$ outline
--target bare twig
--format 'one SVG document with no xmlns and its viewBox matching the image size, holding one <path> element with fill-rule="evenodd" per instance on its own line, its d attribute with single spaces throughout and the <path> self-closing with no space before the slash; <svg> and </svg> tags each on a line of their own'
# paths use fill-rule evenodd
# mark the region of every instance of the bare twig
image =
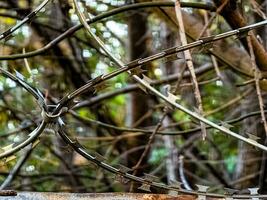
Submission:
<svg viewBox="0 0 267 200">
<path fill-rule="evenodd" d="M 152 134 L 150 136 L 147 144 L 146 145 L 144 150 L 141 156 L 138 161 L 134 167 L 132 167 L 134 171 L 133 170 L 133 175 L 136 175 L 137 171 L 137 170 L 140 166 L 144 159 L 147 155 L 151 147 L 151 145 L 155 137 L 155 136 L 159 130 L 162 125 L 163 120 L 164 120 L 167 115 L 167 112 L 165 111 L 161 118 Z M 133 185 L 132 183 L 130 191 L 132 191 L 133 187 Z"/>
<path fill-rule="evenodd" d="M 9 186 L 12 181 L 16 176 L 19 172 L 21 168 L 28 159 L 32 151 L 32 144 L 28 145 L 25 149 L 25 151 L 23 155 L 17 162 L 3 183 L 1 184 L 0 189 L 1 190 L 2 190 Z"/>
<path fill-rule="evenodd" d="M 199 88 L 198 83 L 195 72 L 191 54 L 189 50 L 185 50 L 184 53 L 185 58 L 188 68 L 190 72 L 193 85 L 194 94 L 196 99 L 198 110 L 201 116 L 202 114 L 203 116 L 203 109 L 200 91 Z M 179 33 L 182 45 L 187 45 L 187 41 L 182 17 L 180 1 L 178 0 L 176 0 L 175 7 L 176 16 L 178 21 L 179 27 Z M 206 134 L 207 134 L 206 130 L 205 125 L 204 123 L 200 122 L 203 140 L 206 138 Z"/>
<path fill-rule="evenodd" d="M 262 123 L 263 121 L 264 129 L 267 137 L 267 124 L 265 115 L 264 110 L 264 105 L 263 101 L 260 87 L 260 83 L 259 81 L 261 77 L 260 76 L 260 72 L 258 68 L 256 63 L 255 58 L 254 52 L 251 39 L 251 35 L 249 34 L 247 37 L 247 41 L 250 55 L 251 61 L 254 71 L 254 75 L 256 90 L 258 98 L 259 105 L 261 113 Z"/>
</svg>

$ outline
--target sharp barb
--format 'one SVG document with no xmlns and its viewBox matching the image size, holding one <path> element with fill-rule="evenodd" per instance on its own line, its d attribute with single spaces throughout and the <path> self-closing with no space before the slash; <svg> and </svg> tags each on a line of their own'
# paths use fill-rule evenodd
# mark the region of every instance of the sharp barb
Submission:
<svg viewBox="0 0 267 200">
<path fill-rule="evenodd" d="M 260 140 L 261 138 L 255 135 L 250 133 L 246 133 L 246 134 L 249 138 L 250 139 L 256 141 Z"/>
<path fill-rule="evenodd" d="M 168 96 L 167 97 L 169 100 L 170 101 L 175 104 L 178 99 L 178 97 L 177 97 L 171 93 L 169 92 L 167 92 Z"/>
<path fill-rule="evenodd" d="M 130 180 L 126 178 L 122 175 L 118 173 L 118 174 L 115 175 L 115 181 L 116 181 L 122 184 L 127 184 L 129 181 Z"/>
<path fill-rule="evenodd" d="M 139 189 L 147 192 L 151 192 L 151 188 L 150 190 L 151 185 L 147 183 L 143 183 L 140 187 L 137 188 Z"/>
<path fill-rule="evenodd" d="M 171 181 L 169 193 L 168 191 L 168 194 L 175 197 L 178 196 L 179 192 L 177 191 L 181 189 L 182 183 L 177 181 Z"/>
<path fill-rule="evenodd" d="M 151 182 L 155 181 L 158 182 L 159 180 L 160 179 L 156 176 L 149 174 L 144 173 L 144 178 L 147 182 Z"/>
<path fill-rule="evenodd" d="M 123 165 L 118 164 L 117 166 L 116 164 L 116 168 L 122 173 L 127 173 L 131 171 L 132 171 L 132 169 L 127 167 Z"/>
<path fill-rule="evenodd" d="M 259 188 L 248 188 L 248 189 L 250 193 L 250 195 L 257 196 L 258 196 L 258 192 Z M 253 197 L 250 199 L 255 200 L 260 200 L 259 197 Z"/>
<path fill-rule="evenodd" d="M 123 165 L 118 164 L 117 166 L 116 164 L 116 168 L 120 171 L 116 174 L 115 175 L 115 180 L 123 184 L 125 184 L 129 182 L 129 179 L 125 178 L 124 175 L 125 174 L 133 170 Z"/>
<path fill-rule="evenodd" d="M 138 85 L 140 89 L 141 89 L 146 93 L 148 94 L 149 90 L 148 91 L 147 87 L 150 87 L 151 79 L 146 76 L 142 74 L 143 78 L 142 81 L 143 79 L 143 84 L 147 85 L 145 86 L 139 83 Z"/>
<path fill-rule="evenodd" d="M 179 58 L 178 54 L 175 54 L 167 56 L 162 59 L 163 61 L 161 62 L 165 63 L 170 62 L 181 59 L 184 59 L 180 57 Z"/>
<path fill-rule="evenodd" d="M 198 194 L 198 196 L 197 200 L 206 200 L 206 194 L 205 194 L 209 188 L 209 186 L 200 185 L 196 185 L 198 189 L 198 191 L 199 193 L 203 193 L 204 194 Z"/>
<path fill-rule="evenodd" d="M 198 192 L 202 192 L 206 193 L 208 191 L 209 187 L 209 186 L 200 185 L 196 185 L 198 189 Z"/>
<path fill-rule="evenodd" d="M 235 126 L 231 126 L 233 125 L 227 123 L 223 121 L 221 121 L 221 126 L 222 126 L 230 130 L 230 129 L 234 127 Z"/>
<path fill-rule="evenodd" d="M 96 152 L 93 152 L 92 154 L 95 158 L 95 160 L 99 162 L 103 162 L 107 160 L 107 159 L 100 154 Z"/>
<path fill-rule="evenodd" d="M 143 176 L 144 180 L 144 184 L 143 182 L 142 184 L 138 189 L 149 192 L 151 192 L 150 188 L 153 181 L 154 182 L 158 182 L 159 178 L 150 174 L 148 174 L 144 173 L 144 178 Z"/>
</svg>

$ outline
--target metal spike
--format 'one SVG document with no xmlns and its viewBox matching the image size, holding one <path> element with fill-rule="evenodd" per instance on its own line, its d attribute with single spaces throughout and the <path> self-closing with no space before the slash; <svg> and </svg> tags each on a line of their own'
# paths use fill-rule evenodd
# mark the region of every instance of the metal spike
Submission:
<svg viewBox="0 0 267 200">
<path fill-rule="evenodd" d="M 115 176 L 115 180 L 123 184 L 125 184 L 129 182 L 129 179 L 126 178 L 122 175 L 125 174 L 132 170 L 132 169 L 129 168 L 125 166 L 118 164 L 117 167 L 119 171 Z"/>
<path fill-rule="evenodd" d="M 178 54 L 175 54 L 167 56 L 162 59 L 162 62 L 165 63 L 177 60 L 182 59 L 184 58 L 179 57 Z"/>
<path fill-rule="evenodd" d="M 206 200 L 206 196 L 205 193 L 206 193 L 209 188 L 209 186 L 200 185 L 196 185 L 198 189 L 198 192 L 200 193 L 204 193 L 204 194 L 198 194 L 198 196 L 197 200 Z"/>
<path fill-rule="evenodd" d="M 170 101 L 175 104 L 178 99 L 178 97 L 177 97 L 171 93 L 169 92 L 167 92 L 168 96 L 167 96 L 169 100 Z"/>
<path fill-rule="evenodd" d="M 250 190 L 250 195 L 255 196 L 259 195 L 258 194 L 258 192 L 259 188 L 248 188 L 249 192 Z M 259 197 L 253 197 L 250 199 L 255 200 L 260 200 Z"/>
<path fill-rule="evenodd" d="M 144 183 L 139 187 L 138 188 L 138 189 L 149 192 L 151 192 L 150 187 L 152 186 L 148 183 Z"/>
<path fill-rule="evenodd" d="M 221 121 L 221 126 L 222 126 L 230 130 L 230 129 L 234 127 L 235 126 L 233 126 L 230 124 L 223 121 Z"/>
<path fill-rule="evenodd" d="M 99 162 L 103 162 L 107 160 L 107 159 L 100 154 L 96 152 L 93 152 L 92 154 L 95 158 L 95 160 Z"/>
<path fill-rule="evenodd" d="M 127 184 L 129 181 L 130 180 L 124 177 L 124 176 L 120 174 L 116 174 L 115 177 L 115 181 L 116 181 L 122 184 Z"/>
<path fill-rule="evenodd" d="M 247 132 L 246 134 L 249 138 L 250 139 L 256 141 L 261 139 L 261 138 L 253 134 Z"/>
<path fill-rule="evenodd" d="M 168 193 L 170 195 L 175 197 L 178 196 L 179 192 L 177 191 L 181 189 L 181 187 L 182 183 L 177 181 L 171 181 L 171 183 L 169 187 L 170 187 L 170 189 Z"/>
<path fill-rule="evenodd" d="M 155 176 L 148 174 L 144 173 L 144 181 L 140 187 L 138 187 L 138 189 L 149 192 L 151 192 L 150 187 L 151 187 L 151 183 L 154 181 L 158 181 L 159 178 Z"/>
<path fill-rule="evenodd" d="M 127 167 L 123 165 L 118 164 L 116 167 L 118 168 L 121 173 L 127 173 L 131 171 L 132 171 L 132 169 Z"/>
<path fill-rule="evenodd" d="M 152 83 L 151 79 L 143 74 L 142 73 L 143 78 L 142 79 L 145 85 L 150 86 L 151 81 Z M 148 94 L 148 91 L 146 87 L 141 84 L 138 84 L 139 88 L 143 90 L 144 92 Z"/>
<path fill-rule="evenodd" d="M 253 139 L 249 138 L 247 139 L 251 141 L 250 142 L 254 143 L 256 148 L 257 144 L 260 144 L 258 142 Z"/>
<path fill-rule="evenodd" d="M 150 174 L 144 173 L 144 179 L 149 182 L 157 181 L 158 183 L 159 178 L 156 176 Z"/>
</svg>

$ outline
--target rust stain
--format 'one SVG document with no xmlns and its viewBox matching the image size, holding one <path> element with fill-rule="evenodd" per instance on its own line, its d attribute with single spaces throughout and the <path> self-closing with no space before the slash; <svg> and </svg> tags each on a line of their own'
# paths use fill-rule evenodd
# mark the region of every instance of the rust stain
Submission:
<svg viewBox="0 0 267 200">
<path fill-rule="evenodd" d="M 17 192 L 17 196 L 5 196 L 0 197 L 1 200 L 196 200 L 197 198 L 196 196 L 186 195 L 180 195 L 176 197 L 171 196 L 166 194 L 153 194 L 131 193 L 55 193 L 35 192 Z M 222 199 L 207 198 L 210 200 L 220 200 Z"/>
<path fill-rule="evenodd" d="M 163 194 L 158 194 L 160 195 L 154 194 L 147 194 L 143 195 L 143 200 L 195 200 L 196 198 L 195 196 L 187 195 L 180 195 L 176 197 L 171 196 Z"/>
</svg>

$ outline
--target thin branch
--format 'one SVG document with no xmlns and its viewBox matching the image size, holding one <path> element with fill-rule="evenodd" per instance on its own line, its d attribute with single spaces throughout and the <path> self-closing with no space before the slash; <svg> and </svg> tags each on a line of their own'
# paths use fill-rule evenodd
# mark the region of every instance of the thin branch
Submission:
<svg viewBox="0 0 267 200">
<path fill-rule="evenodd" d="M 259 81 L 261 77 L 260 76 L 260 72 L 258 68 L 255 60 L 255 56 L 253 48 L 251 39 L 251 35 L 249 34 L 247 37 L 247 41 L 250 55 L 252 66 L 254 71 L 254 75 L 256 90 L 258 98 L 259 106 L 260 108 L 262 121 L 263 123 L 266 136 L 267 136 L 267 124 L 265 115 L 264 110 L 264 105 L 263 101 L 260 87 L 260 83 Z"/>
<path fill-rule="evenodd" d="M 141 156 L 135 166 L 131 168 L 135 171 L 133 171 L 133 175 L 136 175 L 137 174 L 137 170 L 140 166 L 144 159 L 147 155 L 151 147 L 152 142 L 153 142 L 156 135 L 160 128 L 161 128 L 163 120 L 164 120 L 167 115 L 167 112 L 165 111 L 161 118 L 152 134 L 150 135 L 149 139 Z M 130 192 L 131 191 L 133 190 L 133 184 L 131 184 Z"/>
<path fill-rule="evenodd" d="M 196 101 L 198 109 L 200 115 L 203 115 L 203 109 L 200 91 L 199 88 L 198 83 L 195 72 L 191 54 L 189 50 L 185 50 L 184 52 L 184 56 L 186 61 L 187 66 L 190 72 L 193 85 L 193 88 Z M 187 41 L 184 27 L 181 9 L 180 0 L 176 0 L 175 5 L 175 10 L 176 16 L 179 26 L 179 33 L 182 45 L 187 45 Z M 202 133 L 203 140 L 205 140 L 207 134 L 205 126 L 206 125 L 202 122 L 200 122 L 201 129 Z"/>
<path fill-rule="evenodd" d="M 21 168 L 28 159 L 32 151 L 32 144 L 28 145 L 25 149 L 25 151 L 23 155 L 17 162 L 13 168 L 9 173 L 9 174 L 2 184 L 1 183 L 0 190 L 2 190 L 9 186 L 12 181 L 16 176 L 19 172 Z"/>
<path fill-rule="evenodd" d="M 8 37 L 23 25 L 28 22 L 36 16 L 41 10 L 41 9 L 45 7 L 46 5 L 50 0 L 44 0 L 36 9 L 26 16 L 26 17 L 13 27 L 7 30 L 1 34 L 0 35 L 0 40 L 2 40 Z"/>
</svg>

